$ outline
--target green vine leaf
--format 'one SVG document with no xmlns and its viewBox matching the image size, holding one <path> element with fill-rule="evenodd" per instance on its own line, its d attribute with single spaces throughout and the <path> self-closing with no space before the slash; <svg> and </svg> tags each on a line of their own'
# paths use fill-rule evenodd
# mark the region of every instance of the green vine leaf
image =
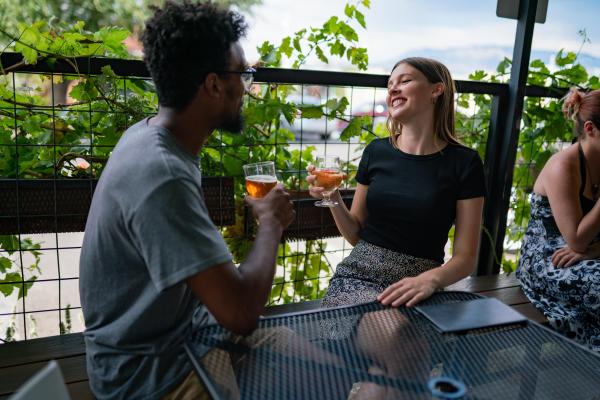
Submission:
<svg viewBox="0 0 600 400">
<path fill-rule="evenodd" d="M 340 135 L 340 140 L 346 141 L 352 138 L 360 136 L 362 130 L 371 126 L 372 124 L 372 116 L 360 116 L 358 117 L 354 117 L 350 122 L 344 129 Z"/>
<path fill-rule="evenodd" d="M 288 58 L 291 57 L 292 53 L 294 49 L 291 45 L 291 37 L 285 37 L 282 41 L 279 47 L 279 51 L 283 54 L 285 54 Z"/>
<path fill-rule="evenodd" d="M 588 86 L 591 90 L 600 89 L 600 78 L 597 76 L 594 76 L 590 77 L 588 82 Z"/>
<path fill-rule="evenodd" d="M 18 286 L 18 299 L 20 299 L 27 296 L 29 290 L 33 285 L 37 278 L 36 276 L 33 276 L 30 280 L 26 281 Z"/>
<path fill-rule="evenodd" d="M 562 67 L 567 66 L 565 65 L 573 64 L 577 58 L 577 55 L 573 52 L 567 52 L 565 55 L 563 49 L 561 49 L 557 54 L 555 58 L 555 62 L 557 66 Z"/>
<path fill-rule="evenodd" d="M 5 278 L 0 279 L 0 292 L 6 297 L 11 295 L 15 289 L 21 290 L 21 283 L 22 279 L 20 274 L 16 272 L 9 272 L 3 277 Z M 19 296 L 20 299 L 23 296 Z"/>
<path fill-rule="evenodd" d="M 19 244 L 18 237 L 15 235 L 0 235 L 0 246 L 2 250 L 6 252 L 10 255 L 14 254 L 19 248 Z"/>
<path fill-rule="evenodd" d="M 12 261 L 8 258 L 4 257 L 0 257 L 0 273 L 4 273 L 12 267 Z"/>
<path fill-rule="evenodd" d="M 572 82 L 585 82 L 588 78 L 588 74 L 584 67 L 579 64 L 575 64 L 570 68 L 557 71 L 554 73 L 556 76 L 563 77 L 568 80 Z"/>
<path fill-rule="evenodd" d="M 472 73 L 468 76 L 470 80 L 479 81 L 480 81 L 486 78 L 487 74 L 482 70 L 476 70 L 476 71 Z"/>
<path fill-rule="evenodd" d="M 508 73 L 507 69 L 509 69 L 512 63 L 511 60 L 505 57 L 504 60 L 499 63 L 496 70 L 500 74 L 506 74 Z"/>
<path fill-rule="evenodd" d="M 349 100 L 345 97 L 341 97 L 343 98 L 337 99 L 333 98 L 328 100 L 325 104 L 325 107 L 327 111 L 327 116 L 331 118 L 336 116 L 343 115 L 349 105 Z"/>
<path fill-rule="evenodd" d="M 329 61 L 322 49 L 318 46 L 316 46 L 315 49 L 318 59 L 325 63 L 329 63 Z"/>
<path fill-rule="evenodd" d="M 29 27 L 24 27 L 20 36 L 19 40 L 15 45 L 15 51 L 20 52 L 24 57 L 26 64 L 36 64 L 39 53 L 38 49 L 43 50 L 48 47 L 42 39 L 41 41 L 41 35 L 38 29 L 37 29 L 40 23 L 36 23 Z M 36 48 L 36 45 L 41 46 Z"/>
<path fill-rule="evenodd" d="M 298 107 L 301 112 L 301 114 L 303 118 L 312 119 L 317 119 L 321 118 L 324 114 L 322 106 L 300 105 Z"/>
</svg>

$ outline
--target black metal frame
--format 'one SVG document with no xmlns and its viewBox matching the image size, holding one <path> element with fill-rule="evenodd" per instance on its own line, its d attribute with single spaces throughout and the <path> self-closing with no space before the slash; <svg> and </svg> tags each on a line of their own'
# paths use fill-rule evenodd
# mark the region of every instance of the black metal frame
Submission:
<svg viewBox="0 0 600 400">
<path fill-rule="evenodd" d="M 478 266 L 476 275 L 487 275 L 498 273 L 503 249 L 512 180 L 518 141 L 519 125 L 525 96 L 560 98 L 565 94 L 566 89 L 550 88 L 535 86 L 525 86 L 529 56 L 530 44 L 533 31 L 533 11 L 538 0 L 522 1 L 518 27 L 513 66 L 514 71 L 509 84 L 455 80 L 458 93 L 485 94 L 493 96 L 488 138 L 486 146 L 485 171 L 488 182 L 488 195 L 484 210 L 483 227 Z M 35 65 L 23 64 L 21 55 L 13 53 L 3 53 L 0 57 L 0 61 L 7 72 L 49 73 L 59 73 L 93 75 L 102 73 L 101 68 L 109 65 L 117 75 L 128 77 L 150 78 L 149 74 L 143 62 L 138 60 L 127 60 L 103 58 L 75 58 L 68 61 L 60 60 L 50 62 L 43 60 Z M 270 68 L 258 68 L 255 77 L 256 82 L 284 84 L 338 85 L 343 86 L 383 88 L 387 87 L 388 75 Z"/>
<path fill-rule="evenodd" d="M 511 194 L 524 101 L 525 96 L 560 98 L 566 93 L 566 89 L 526 86 L 537 5 L 538 0 L 521 0 L 519 4 L 519 12 L 512 60 L 511 75 L 506 91 L 494 99 L 492 106 L 492 117 L 490 121 L 490 133 L 486 150 L 486 168 L 488 183 L 488 194 L 484 211 L 484 223 L 485 231 L 482 235 L 477 275 L 489 275 L 499 273 Z M 490 242 L 489 237 L 494 239 Z"/>
</svg>

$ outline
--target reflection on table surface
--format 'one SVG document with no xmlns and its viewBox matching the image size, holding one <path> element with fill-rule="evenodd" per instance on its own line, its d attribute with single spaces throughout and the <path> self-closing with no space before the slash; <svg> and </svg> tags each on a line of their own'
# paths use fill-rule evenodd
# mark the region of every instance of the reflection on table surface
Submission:
<svg viewBox="0 0 600 400">
<path fill-rule="evenodd" d="M 229 399 L 431 399 L 433 395 L 427 383 L 436 378 L 449 378 L 466 389 L 465 398 L 508 399 L 600 399 L 600 356 L 535 323 L 481 329 L 461 334 L 442 334 L 414 309 L 382 307 L 378 302 L 360 305 L 263 318 L 254 334 L 244 338 L 233 335 L 215 324 L 198 330 L 187 347 L 196 369 L 214 397 Z M 470 300 L 480 296 L 461 292 L 443 292 L 435 295 L 423 304 L 432 304 Z M 459 389 L 456 385 L 433 385 L 450 399 Z"/>
</svg>

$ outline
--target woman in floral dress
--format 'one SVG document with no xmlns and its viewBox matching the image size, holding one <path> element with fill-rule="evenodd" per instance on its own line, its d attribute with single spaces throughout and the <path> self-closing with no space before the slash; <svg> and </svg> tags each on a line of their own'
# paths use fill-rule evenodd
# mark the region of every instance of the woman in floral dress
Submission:
<svg viewBox="0 0 600 400">
<path fill-rule="evenodd" d="M 537 179 L 531 199 L 531 218 L 523 241 L 517 274 L 525 293 L 532 303 L 541 311 L 556 330 L 596 351 L 600 351 L 600 203 L 599 199 L 600 173 L 600 89 L 585 94 L 573 88 L 566 97 L 563 108 L 565 116 L 573 120 L 578 137 L 574 144 L 551 157 Z"/>
</svg>

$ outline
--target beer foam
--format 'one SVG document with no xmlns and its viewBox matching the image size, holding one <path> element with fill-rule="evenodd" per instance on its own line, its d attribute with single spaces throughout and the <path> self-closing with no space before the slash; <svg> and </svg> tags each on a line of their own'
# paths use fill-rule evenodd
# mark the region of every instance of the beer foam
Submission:
<svg viewBox="0 0 600 400">
<path fill-rule="evenodd" d="M 253 176 L 248 176 L 247 175 L 246 180 L 263 183 L 270 183 L 277 182 L 277 178 L 273 176 L 267 175 L 251 175 Z"/>
</svg>

